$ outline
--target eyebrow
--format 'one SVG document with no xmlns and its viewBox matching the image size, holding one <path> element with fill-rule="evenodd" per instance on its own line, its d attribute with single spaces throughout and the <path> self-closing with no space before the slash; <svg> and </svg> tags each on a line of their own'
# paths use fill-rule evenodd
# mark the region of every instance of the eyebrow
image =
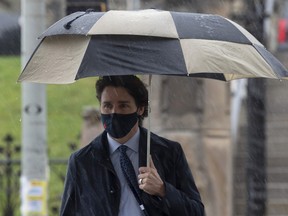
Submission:
<svg viewBox="0 0 288 216">
<path fill-rule="evenodd" d="M 132 102 L 130 101 L 122 100 L 124 101 L 119 101 L 116 103 L 127 103 L 127 104 Z M 102 103 L 111 103 L 111 101 L 102 101 Z"/>
<path fill-rule="evenodd" d="M 132 103 L 129 101 L 118 101 L 118 103 Z"/>
</svg>

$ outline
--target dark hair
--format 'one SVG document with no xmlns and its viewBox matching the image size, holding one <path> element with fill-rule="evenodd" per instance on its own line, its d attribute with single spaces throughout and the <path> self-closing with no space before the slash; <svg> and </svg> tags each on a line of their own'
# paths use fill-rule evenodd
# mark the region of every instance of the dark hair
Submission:
<svg viewBox="0 0 288 216">
<path fill-rule="evenodd" d="M 108 86 L 118 87 L 122 87 L 126 89 L 128 92 L 134 99 L 137 107 L 144 107 L 144 111 L 139 120 L 139 124 L 142 125 L 143 119 L 148 116 L 148 92 L 145 85 L 137 76 L 131 75 L 124 75 L 122 76 L 106 76 L 100 77 L 97 81 L 95 85 L 96 91 L 96 96 L 100 103 L 101 101 L 101 96 L 104 89 Z"/>
</svg>

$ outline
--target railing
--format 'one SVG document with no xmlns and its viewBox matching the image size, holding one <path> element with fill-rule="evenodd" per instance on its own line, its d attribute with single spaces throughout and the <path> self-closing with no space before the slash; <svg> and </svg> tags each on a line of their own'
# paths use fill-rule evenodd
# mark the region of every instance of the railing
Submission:
<svg viewBox="0 0 288 216">
<path fill-rule="evenodd" d="M 4 145 L 0 145 L 0 215 L 7 216 L 12 216 L 19 215 L 20 209 L 20 187 L 21 165 L 21 157 L 20 159 L 21 145 L 19 144 L 15 144 L 15 141 L 12 135 L 7 134 L 3 139 Z M 49 185 L 58 185 L 63 186 L 66 172 L 67 158 L 52 158 L 54 159 L 49 159 L 50 175 Z M 49 215 L 58 215 L 61 202 L 62 191 L 56 190 L 52 191 L 48 190 L 49 196 L 48 206 L 49 210 Z M 67 145 L 72 152 L 77 148 L 76 142 L 72 142 Z"/>
</svg>

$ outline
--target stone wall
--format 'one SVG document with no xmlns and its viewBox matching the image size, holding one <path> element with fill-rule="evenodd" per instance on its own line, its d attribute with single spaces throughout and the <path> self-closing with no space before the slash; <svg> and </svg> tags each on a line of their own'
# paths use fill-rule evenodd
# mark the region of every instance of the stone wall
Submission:
<svg viewBox="0 0 288 216">
<path fill-rule="evenodd" d="M 230 95 L 229 94 L 229 84 L 224 82 L 183 77 L 174 77 L 152 76 L 151 113 L 151 131 L 181 143 L 184 150 L 197 185 L 200 191 L 205 207 L 207 216 L 217 216 L 230 215 L 231 209 L 231 182 L 229 181 L 231 177 L 231 148 L 229 114 Z"/>
</svg>

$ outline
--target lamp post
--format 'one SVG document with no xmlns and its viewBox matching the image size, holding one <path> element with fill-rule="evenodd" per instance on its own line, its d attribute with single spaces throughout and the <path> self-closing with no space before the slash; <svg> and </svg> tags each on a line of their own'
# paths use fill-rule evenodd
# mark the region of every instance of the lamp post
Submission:
<svg viewBox="0 0 288 216">
<path fill-rule="evenodd" d="M 44 84 L 28 83 L 22 83 L 22 135 L 21 180 L 21 216 L 32 215 L 47 215 L 46 187 L 48 172 L 47 146 L 46 129 L 46 88 Z M 46 23 L 45 11 L 46 9 L 45 0 L 21 0 L 21 59 L 22 67 L 23 69 L 38 43 L 37 37 L 44 31 Z"/>
<path fill-rule="evenodd" d="M 247 89 L 247 114 L 248 126 L 247 130 L 248 134 L 247 145 L 247 153 L 248 153 L 246 166 L 247 201 L 246 214 L 248 216 L 254 216 L 265 215 L 266 209 L 266 201 L 267 197 L 266 186 L 266 123 L 265 115 L 266 117 L 265 102 L 265 79 L 249 79 Z M 264 29 L 265 7 L 265 1 L 263 0 L 255 1 L 257 0 L 246 0 L 247 8 L 247 17 L 245 26 L 260 42 L 264 43 Z"/>
</svg>

